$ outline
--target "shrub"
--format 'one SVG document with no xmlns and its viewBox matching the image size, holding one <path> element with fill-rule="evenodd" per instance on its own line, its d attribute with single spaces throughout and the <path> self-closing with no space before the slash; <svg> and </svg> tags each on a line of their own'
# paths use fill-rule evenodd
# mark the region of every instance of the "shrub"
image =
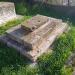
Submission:
<svg viewBox="0 0 75 75">
<path fill-rule="evenodd" d="M 61 71 L 61 75 L 72 75 L 73 69 L 70 67 L 64 67 L 66 66 L 62 67 L 63 68 L 59 71 Z"/>
<path fill-rule="evenodd" d="M 23 3 L 17 3 L 16 5 L 16 9 L 18 14 L 22 14 L 23 15 L 27 13 L 28 9 L 27 10 L 27 5 L 26 4 L 22 2 Z"/>
</svg>

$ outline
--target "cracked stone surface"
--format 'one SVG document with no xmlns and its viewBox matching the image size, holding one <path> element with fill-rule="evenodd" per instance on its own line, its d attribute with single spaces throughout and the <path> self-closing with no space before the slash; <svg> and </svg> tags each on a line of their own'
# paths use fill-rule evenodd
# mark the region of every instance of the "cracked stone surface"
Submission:
<svg viewBox="0 0 75 75">
<path fill-rule="evenodd" d="M 50 18 L 49 21 L 39 27 L 39 29 L 34 30 L 36 31 L 30 32 L 30 31 L 26 29 L 22 29 L 20 25 L 16 26 L 12 28 L 7 31 L 6 31 L 10 38 L 11 38 L 19 43 L 23 44 L 24 46 L 30 48 L 28 49 L 34 50 L 38 48 L 38 47 L 44 39 L 45 38 L 51 33 L 56 26 L 56 25 L 61 23 L 60 19 L 58 22 Z M 38 22 L 35 26 L 38 24 L 38 26 L 39 26 Z M 34 19 L 36 19 L 35 17 Z M 31 19 L 31 21 L 32 21 L 32 20 Z M 34 22 L 34 21 L 33 20 L 33 22 Z M 43 20 L 43 22 L 44 22 L 44 21 Z M 29 23 L 28 22 L 28 24 L 29 24 Z M 32 24 L 31 23 L 31 25 L 32 25 Z M 30 27 L 31 27 L 31 26 L 30 25 Z"/>
<path fill-rule="evenodd" d="M 49 21 L 49 18 L 47 16 L 37 15 L 28 20 L 24 22 L 23 22 L 21 26 L 22 26 L 22 28 L 26 29 L 26 28 L 32 31 L 33 31 L 38 28 L 45 23 Z"/>
<path fill-rule="evenodd" d="M 68 27 L 67 23 L 62 22 L 62 20 L 49 17 L 46 16 L 46 19 L 46 20 L 42 21 L 45 23 L 43 25 L 41 20 L 40 19 L 41 23 L 40 25 L 40 23 L 38 24 L 34 23 L 34 26 L 38 26 L 37 27 L 35 30 L 31 31 L 27 30 L 27 29 L 22 27 L 23 22 L 21 25 L 20 25 L 13 27 L 6 31 L 6 35 L 3 36 L 0 40 L 7 44 L 9 47 L 13 47 L 17 49 L 15 50 L 17 50 L 22 54 L 25 56 L 27 56 L 30 60 L 35 61 L 36 61 L 39 56 L 48 51 L 48 48 L 52 45 L 55 40 L 56 39 L 64 32 L 68 29 Z M 28 26 L 30 30 L 31 28 L 30 24 L 29 26 Z M 33 18 L 35 19 L 36 17 L 34 16 Z M 30 20 L 34 22 L 31 18 Z M 45 16 L 41 15 L 43 17 L 45 17 Z M 48 20 L 49 21 L 45 21 L 47 20 L 48 17 Z M 32 26 L 33 27 L 33 24 L 31 24 Z"/>
</svg>

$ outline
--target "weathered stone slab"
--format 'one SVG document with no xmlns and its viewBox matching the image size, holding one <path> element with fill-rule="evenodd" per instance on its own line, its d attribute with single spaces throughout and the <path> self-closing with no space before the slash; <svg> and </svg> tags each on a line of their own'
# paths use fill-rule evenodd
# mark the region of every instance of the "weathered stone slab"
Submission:
<svg viewBox="0 0 75 75">
<path fill-rule="evenodd" d="M 62 23 L 57 26 L 56 27 L 47 37 L 43 39 L 43 41 L 38 47 L 36 50 L 30 50 L 28 49 L 23 45 L 22 44 L 15 41 L 10 38 L 9 38 L 6 36 L 2 37 L 0 40 L 7 44 L 8 46 L 13 47 L 16 49 L 22 54 L 27 57 L 32 61 L 36 61 L 39 56 L 47 51 L 50 46 L 51 46 L 55 39 L 59 37 L 59 35 L 63 34 L 62 33 L 66 31 L 67 28 L 68 30 L 68 25 L 66 23 Z"/>
<path fill-rule="evenodd" d="M 18 42 L 19 43 L 23 44 L 24 46 L 32 50 L 34 50 L 38 48 L 38 44 L 39 46 L 45 37 L 46 38 L 56 27 L 56 25 L 62 24 L 61 23 L 60 19 L 59 21 L 54 19 L 54 21 L 52 17 L 52 19 L 50 18 L 48 22 L 44 24 L 36 30 L 32 32 L 30 32 L 24 29 L 24 31 L 19 24 L 19 26 L 16 26 L 12 28 L 5 32 L 9 35 L 7 36 Z"/>
<path fill-rule="evenodd" d="M 39 28 L 39 27 L 49 21 L 49 18 L 47 16 L 37 15 L 35 16 L 30 19 L 26 21 L 21 24 L 23 29 L 27 29 L 31 31 L 35 31 L 34 30 Z"/>
<path fill-rule="evenodd" d="M 16 15 L 15 8 L 15 7 L 14 3 L 10 2 L 0 2 L 0 25 L 1 27 L 3 23 L 5 23 L 10 20 L 17 19 L 19 18 L 17 17 L 21 18 L 20 17 Z"/>
<path fill-rule="evenodd" d="M 2 16 L 6 17 L 4 16 L 9 16 L 10 18 L 10 14 L 12 17 L 14 15 L 15 16 L 16 15 L 15 10 L 15 8 L 14 3 L 8 2 L 0 2 L 0 18 Z"/>
<path fill-rule="evenodd" d="M 15 8 L 14 3 L 8 2 L 0 2 L 0 24 L 4 23 L 4 21 L 11 20 L 9 19 L 16 18 Z"/>
<path fill-rule="evenodd" d="M 34 22 L 36 23 L 33 23 L 29 25 L 28 26 L 28 27 L 23 28 L 22 24 L 20 25 L 16 25 L 18 26 L 13 27 L 6 31 L 6 34 L 1 38 L 0 39 L 2 41 L 7 44 L 7 45 L 15 48 L 24 55 L 26 56 L 33 61 L 36 61 L 39 56 L 47 51 L 50 46 L 51 46 L 55 39 L 59 37 L 62 33 L 68 29 L 68 25 L 67 24 L 62 22 L 62 20 L 56 19 L 49 17 L 45 17 L 48 18 L 48 22 L 47 19 L 43 18 L 46 20 L 42 21 L 41 19 L 40 22 L 41 23 L 38 23 L 36 22 L 31 19 L 29 20 Z M 33 31 L 31 30 L 33 26 L 34 27 L 36 26 Z M 44 16 L 40 15 L 42 18 L 46 16 Z M 36 18 L 36 21 L 38 21 L 39 19 Z M 36 15 L 35 17 L 37 17 Z M 28 22 L 27 24 L 29 24 Z M 27 29 L 28 28 L 30 29 Z"/>
</svg>

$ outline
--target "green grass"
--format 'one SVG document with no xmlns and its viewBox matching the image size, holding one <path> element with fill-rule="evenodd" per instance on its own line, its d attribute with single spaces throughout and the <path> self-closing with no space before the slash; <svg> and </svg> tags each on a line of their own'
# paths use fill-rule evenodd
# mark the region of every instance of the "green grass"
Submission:
<svg viewBox="0 0 75 75">
<path fill-rule="evenodd" d="M 7 70 L 9 71 L 7 72 L 12 71 L 17 71 L 20 67 L 21 66 L 27 66 L 25 65 L 29 62 L 28 59 L 24 59 L 23 55 L 22 57 L 18 52 L 17 53 L 15 49 L 7 47 L 5 44 L 1 43 L 0 44 L 0 72 L 3 73 Z"/>
<path fill-rule="evenodd" d="M 44 56 L 39 59 L 39 67 L 41 72 L 43 73 L 43 75 L 61 75 L 61 69 L 62 69 L 62 67 L 64 66 L 66 60 L 68 59 L 68 56 L 72 53 L 73 50 L 74 50 L 74 40 L 73 37 L 70 35 L 70 33 L 69 34 L 65 34 L 61 36 L 59 39 L 56 40 L 54 44 L 54 47 L 53 47 L 53 53 L 50 55 L 50 54 L 47 54 L 46 57 Z M 46 59 L 47 56 L 48 58 Z M 45 58 L 44 57 L 45 57 Z M 47 60 L 48 59 L 48 60 Z"/>
<path fill-rule="evenodd" d="M 33 68 L 29 66 L 30 61 L 15 50 L 15 49 L 7 47 L 6 45 L 1 42 L 0 43 L 0 75 L 71 75 L 72 71 L 72 68 L 69 67 L 65 68 L 64 66 L 65 62 L 70 54 L 72 53 L 75 47 L 75 25 L 74 23 L 72 24 L 71 25 L 71 31 L 70 29 L 69 33 L 64 33 L 60 38 L 55 41 L 53 49 L 53 53 L 51 54 L 42 55 L 38 60 L 38 66 Z M 37 4 L 32 6 L 28 6 L 25 2 L 25 4 L 23 3 L 19 3 L 21 4 L 16 4 L 16 12 L 20 14 L 25 16 L 24 19 L 20 20 L 15 20 L 11 21 L 4 25 L 5 26 L 0 27 L 0 35 L 4 34 L 6 30 L 14 26 L 19 24 L 25 20 L 37 14 L 40 14 L 49 16 L 57 18 L 60 18 L 64 20 L 67 20 L 66 15 L 65 17 L 62 13 L 56 12 L 55 14 L 55 10 L 47 8 L 47 7 L 40 5 Z M 72 23 L 72 21 L 70 22 Z"/>
<path fill-rule="evenodd" d="M 25 19 L 26 20 L 32 16 L 25 16 L 21 19 L 17 19 L 16 21 L 16 19 L 8 22 L 2 26 L 0 28 L 0 35 L 4 34 L 6 30 L 14 26 L 21 24 L 21 21 L 22 23 Z"/>
</svg>

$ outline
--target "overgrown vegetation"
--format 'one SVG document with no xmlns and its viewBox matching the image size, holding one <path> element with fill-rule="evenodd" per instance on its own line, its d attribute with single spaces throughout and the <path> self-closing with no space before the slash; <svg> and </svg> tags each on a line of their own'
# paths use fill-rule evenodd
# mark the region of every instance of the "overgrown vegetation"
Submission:
<svg viewBox="0 0 75 75">
<path fill-rule="evenodd" d="M 39 69 L 42 71 L 43 75 L 61 75 L 61 70 L 65 63 L 65 62 L 68 59 L 68 57 L 72 52 L 74 50 L 74 41 L 72 36 L 70 34 L 69 35 L 65 34 L 59 38 L 59 39 L 55 41 L 55 43 L 54 43 L 53 53 L 50 55 L 50 54 L 45 55 L 47 56 L 47 59 L 46 59 L 46 57 L 44 56 L 39 59 L 39 64 L 40 66 L 39 66 L 40 68 Z M 48 59 L 48 60 L 47 60 Z"/>
<path fill-rule="evenodd" d="M 13 20 L 8 22 L 2 26 L 0 28 L 0 35 L 5 33 L 5 31 L 11 27 L 15 26 L 19 24 L 30 17 L 31 16 L 25 16 L 21 19 Z"/>
<path fill-rule="evenodd" d="M 68 57 L 73 51 L 75 47 L 75 29 L 74 24 L 71 24 L 71 31 L 70 29 L 69 33 L 64 33 L 60 38 L 55 41 L 53 48 L 53 52 L 52 54 L 48 54 L 50 53 L 41 56 L 38 60 L 38 66 L 33 68 L 34 67 L 30 67 L 29 65 L 30 61 L 26 58 L 25 58 L 16 51 L 15 49 L 7 47 L 6 45 L 0 42 L 0 75 L 72 75 L 72 68 L 70 67 L 65 67 L 64 65 Z M 46 8 L 44 4 L 44 6 L 36 4 L 36 5 L 29 6 L 25 3 L 18 3 L 20 4 L 16 4 L 16 9 L 17 13 L 18 13 L 25 16 L 26 17 L 22 20 L 16 20 L 9 22 L 4 26 L 0 27 L 0 35 L 5 33 L 5 31 L 11 27 L 19 24 L 24 20 L 29 18 L 34 15 L 39 14 L 45 15 L 57 18 L 61 18 L 65 20 L 65 17 L 67 20 L 66 16 L 63 16 L 62 12 L 61 14 L 57 12 L 55 14 L 55 10 L 47 8 L 47 6 Z"/>
</svg>

